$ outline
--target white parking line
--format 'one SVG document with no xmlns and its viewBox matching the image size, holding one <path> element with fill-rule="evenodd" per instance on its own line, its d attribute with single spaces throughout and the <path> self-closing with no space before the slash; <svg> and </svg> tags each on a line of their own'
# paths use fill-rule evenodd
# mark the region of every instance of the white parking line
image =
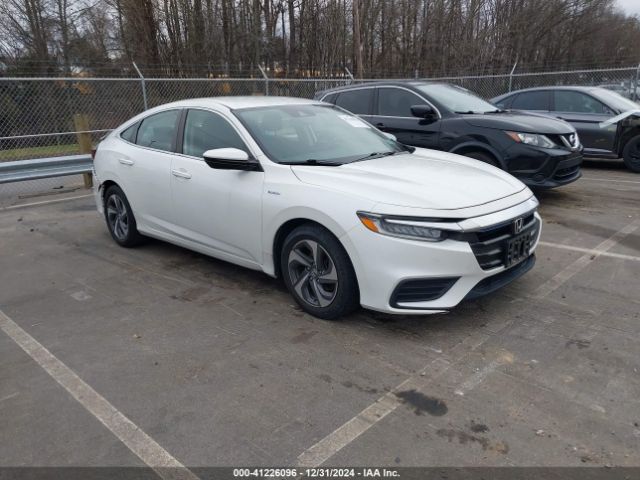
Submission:
<svg viewBox="0 0 640 480">
<path fill-rule="evenodd" d="M 540 241 L 538 245 L 554 248 L 586 253 L 593 255 L 597 254 L 600 256 L 620 259 L 634 261 L 640 261 L 640 256 L 636 256 L 630 255 L 613 253 L 609 252 L 598 252 L 594 249 L 584 248 L 570 245 L 560 244 L 550 242 Z"/>
<path fill-rule="evenodd" d="M 403 390 L 415 390 L 420 391 L 428 382 L 433 381 L 445 374 L 454 364 L 443 359 L 437 358 L 431 362 L 422 369 L 405 380 L 359 413 L 300 454 L 297 458 L 297 465 L 301 467 L 318 467 L 326 461 L 399 407 L 404 402 L 395 394 Z M 469 351 L 474 351 L 486 342 L 492 336 L 487 336 L 480 341 L 474 342 Z M 429 381 L 422 377 L 426 374 L 431 374 Z"/>
<path fill-rule="evenodd" d="M 1 208 L 0 211 L 10 210 L 15 209 L 34 206 L 38 206 L 56 203 L 78 199 L 85 198 L 94 196 L 92 194 L 88 194 L 86 195 L 82 195 L 78 196 L 68 197 L 58 199 L 22 204 L 9 206 Z"/>
<path fill-rule="evenodd" d="M 153 469 L 160 477 L 166 480 L 198 480 L 198 477 L 172 456 L 148 435 L 84 381 L 74 372 L 0 310 L 0 328 L 6 334 L 17 344 L 75 399 L 121 441 L 147 465 Z"/>
<path fill-rule="evenodd" d="M 558 288 L 588 265 L 596 258 L 617 245 L 623 238 L 632 233 L 640 227 L 640 220 L 635 220 L 626 226 L 585 254 L 566 267 L 553 277 L 546 282 L 539 286 L 533 294 L 532 297 L 541 299 L 547 296 Z"/>
</svg>

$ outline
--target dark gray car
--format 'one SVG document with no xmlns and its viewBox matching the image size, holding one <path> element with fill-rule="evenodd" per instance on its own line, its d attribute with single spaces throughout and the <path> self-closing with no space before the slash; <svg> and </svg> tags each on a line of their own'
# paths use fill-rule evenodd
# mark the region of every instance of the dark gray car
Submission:
<svg viewBox="0 0 640 480">
<path fill-rule="evenodd" d="M 628 168 L 635 172 L 640 172 L 640 114 L 636 113 L 604 127 L 601 124 L 625 112 L 640 111 L 639 104 L 612 91 L 601 87 L 579 87 L 558 86 L 532 88 L 508 93 L 490 100 L 499 108 L 515 110 L 522 110 L 551 115 L 571 123 L 577 131 L 584 148 L 584 157 L 611 158 L 623 158 Z"/>
</svg>

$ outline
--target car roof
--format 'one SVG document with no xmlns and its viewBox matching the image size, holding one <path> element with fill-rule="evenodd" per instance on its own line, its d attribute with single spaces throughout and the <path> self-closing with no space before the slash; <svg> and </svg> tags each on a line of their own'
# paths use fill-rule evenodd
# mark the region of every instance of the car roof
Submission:
<svg viewBox="0 0 640 480">
<path fill-rule="evenodd" d="M 162 108 L 173 107 L 216 107 L 223 106 L 232 109 L 237 109 L 261 107 L 290 105 L 319 104 L 320 102 L 303 98 L 272 96 L 222 96 L 218 97 L 208 97 L 187 99 L 161 105 Z"/>
<path fill-rule="evenodd" d="M 380 80 L 382 81 L 377 81 L 358 83 L 353 83 L 324 90 L 318 93 L 324 95 L 335 92 L 339 92 L 345 90 L 370 87 L 391 86 L 408 86 L 417 87 L 423 85 L 435 85 L 439 84 L 448 85 L 452 85 L 446 82 L 421 80 Z"/>
<path fill-rule="evenodd" d="M 512 95 L 520 93 L 537 91 L 556 90 L 561 90 L 578 91 L 587 92 L 595 90 L 601 88 L 597 86 L 568 86 L 549 86 L 533 87 L 525 89 L 516 90 L 509 92 L 505 93 L 494 98 L 494 100 L 505 98 Z"/>
</svg>

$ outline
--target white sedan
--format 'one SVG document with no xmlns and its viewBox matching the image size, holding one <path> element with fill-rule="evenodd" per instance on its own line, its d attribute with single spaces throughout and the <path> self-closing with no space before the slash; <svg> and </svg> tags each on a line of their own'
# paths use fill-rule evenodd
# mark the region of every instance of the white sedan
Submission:
<svg viewBox="0 0 640 480">
<path fill-rule="evenodd" d="M 536 211 L 538 203 L 530 190 L 513 176 L 486 164 L 463 156 L 404 146 L 359 118 L 335 106 L 309 100 L 278 97 L 221 97 L 180 101 L 148 110 L 115 129 L 99 144 L 94 162 L 97 205 L 115 242 L 125 247 L 137 245 L 146 235 L 281 278 L 304 311 L 321 318 L 334 319 L 362 307 L 390 313 L 417 314 L 444 312 L 464 300 L 490 293 L 526 273 L 535 263 L 534 251 L 540 235 L 541 220 Z"/>
</svg>

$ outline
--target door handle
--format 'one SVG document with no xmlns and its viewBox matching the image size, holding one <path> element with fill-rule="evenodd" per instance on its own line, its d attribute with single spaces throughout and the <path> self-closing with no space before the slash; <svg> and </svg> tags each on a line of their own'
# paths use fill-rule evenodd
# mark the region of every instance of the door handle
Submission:
<svg viewBox="0 0 640 480">
<path fill-rule="evenodd" d="M 171 170 L 172 175 L 173 175 L 176 177 L 187 179 L 189 179 L 193 176 L 191 174 L 183 170 L 178 170 L 172 169 L 174 170 Z"/>
<path fill-rule="evenodd" d="M 134 161 L 129 159 L 123 158 L 119 158 L 118 160 L 121 164 L 130 166 L 134 165 Z"/>
</svg>

